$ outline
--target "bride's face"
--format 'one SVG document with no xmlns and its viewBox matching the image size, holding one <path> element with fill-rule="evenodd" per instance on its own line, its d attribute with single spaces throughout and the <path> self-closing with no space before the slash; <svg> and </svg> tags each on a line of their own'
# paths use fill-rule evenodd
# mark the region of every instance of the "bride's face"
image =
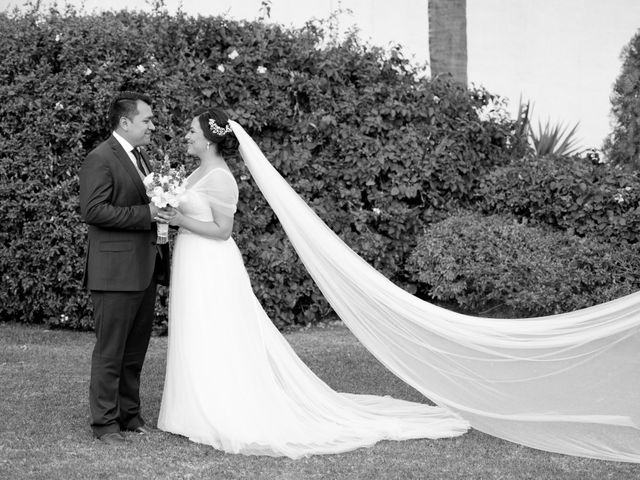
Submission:
<svg viewBox="0 0 640 480">
<path fill-rule="evenodd" d="M 202 130 L 199 124 L 198 118 L 197 117 L 192 120 L 189 129 L 185 137 L 187 144 L 187 154 L 194 156 L 200 156 L 201 153 L 206 150 L 208 145 L 210 142 L 205 138 Z"/>
</svg>

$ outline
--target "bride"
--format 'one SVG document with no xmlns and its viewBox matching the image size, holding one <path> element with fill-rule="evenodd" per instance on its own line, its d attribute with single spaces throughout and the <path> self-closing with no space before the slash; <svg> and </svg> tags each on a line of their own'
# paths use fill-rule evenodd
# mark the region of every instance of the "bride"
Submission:
<svg viewBox="0 0 640 480">
<path fill-rule="evenodd" d="M 169 337 L 165 383 L 158 423 L 159 428 L 230 453 L 297 457 L 343 452 L 372 445 L 381 440 L 454 437 L 465 433 L 470 425 L 455 413 L 445 408 L 372 395 L 358 395 L 335 392 L 313 373 L 299 358 L 274 326 L 255 297 L 240 252 L 231 236 L 239 189 L 226 161 L 238 148 L 238 142 L 225 111 L 213 108 L 199 112 L 192 121 L 186 137 L 189 155 L 199 158 L 199 166 L 188 178 L 187 188 L 179 209 L 170 209 L 159 214 L 161 219 L 180 228 L 174 248 L 169 309 Z"/>
</svg>

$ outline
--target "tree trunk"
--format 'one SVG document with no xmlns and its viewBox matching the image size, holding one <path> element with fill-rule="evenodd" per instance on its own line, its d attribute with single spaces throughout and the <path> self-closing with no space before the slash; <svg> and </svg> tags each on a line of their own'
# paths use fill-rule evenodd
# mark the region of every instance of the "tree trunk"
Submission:
<svg viewBox="0 0 640 480">
<path fill-rule="evenodd" d="M 466 0 L 428 0 L 428 18 L 430 66 L 432 78 L 445 73 L 450 73 L 455 81 L 467 86 L 467 46 L 466 23 Z"/>
</svg>

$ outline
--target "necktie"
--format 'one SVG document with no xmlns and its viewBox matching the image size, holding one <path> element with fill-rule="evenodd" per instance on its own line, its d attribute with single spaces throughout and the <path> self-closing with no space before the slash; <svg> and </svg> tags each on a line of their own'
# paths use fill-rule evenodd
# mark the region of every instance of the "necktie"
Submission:
<svg viewBox="0 0 640 480">
<path fill-rule="evenodd" d="M 142 156 L 140 152 L 137 148 L 133 148 L 132 152 L 136 160 L 136 163 L 138 168 L 142 174 L 146 176 L 148 172 L 143 161 Z"/>
</svg>

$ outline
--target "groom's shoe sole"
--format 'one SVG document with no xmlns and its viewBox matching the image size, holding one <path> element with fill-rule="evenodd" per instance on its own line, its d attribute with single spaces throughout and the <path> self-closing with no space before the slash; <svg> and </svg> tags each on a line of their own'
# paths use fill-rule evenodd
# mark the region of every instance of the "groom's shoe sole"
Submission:
<svg viewBox="0 0 640 480">
<path fill-rule="evenodd" d="M 157 433 L 157 430 L 144 425 L 145 426 L 141 426 L 131 429 L 126 429 L 126 431 L 143 435 L 149 435 L 155 433 Z"/>
<path fill-rule="evenodd" d="M 98 440 L 104 444 L 111 445 L 124 445 L 126 442 L 124 437 L 118 432 L 112 432 L 101 435 Z"/>
</svg>

